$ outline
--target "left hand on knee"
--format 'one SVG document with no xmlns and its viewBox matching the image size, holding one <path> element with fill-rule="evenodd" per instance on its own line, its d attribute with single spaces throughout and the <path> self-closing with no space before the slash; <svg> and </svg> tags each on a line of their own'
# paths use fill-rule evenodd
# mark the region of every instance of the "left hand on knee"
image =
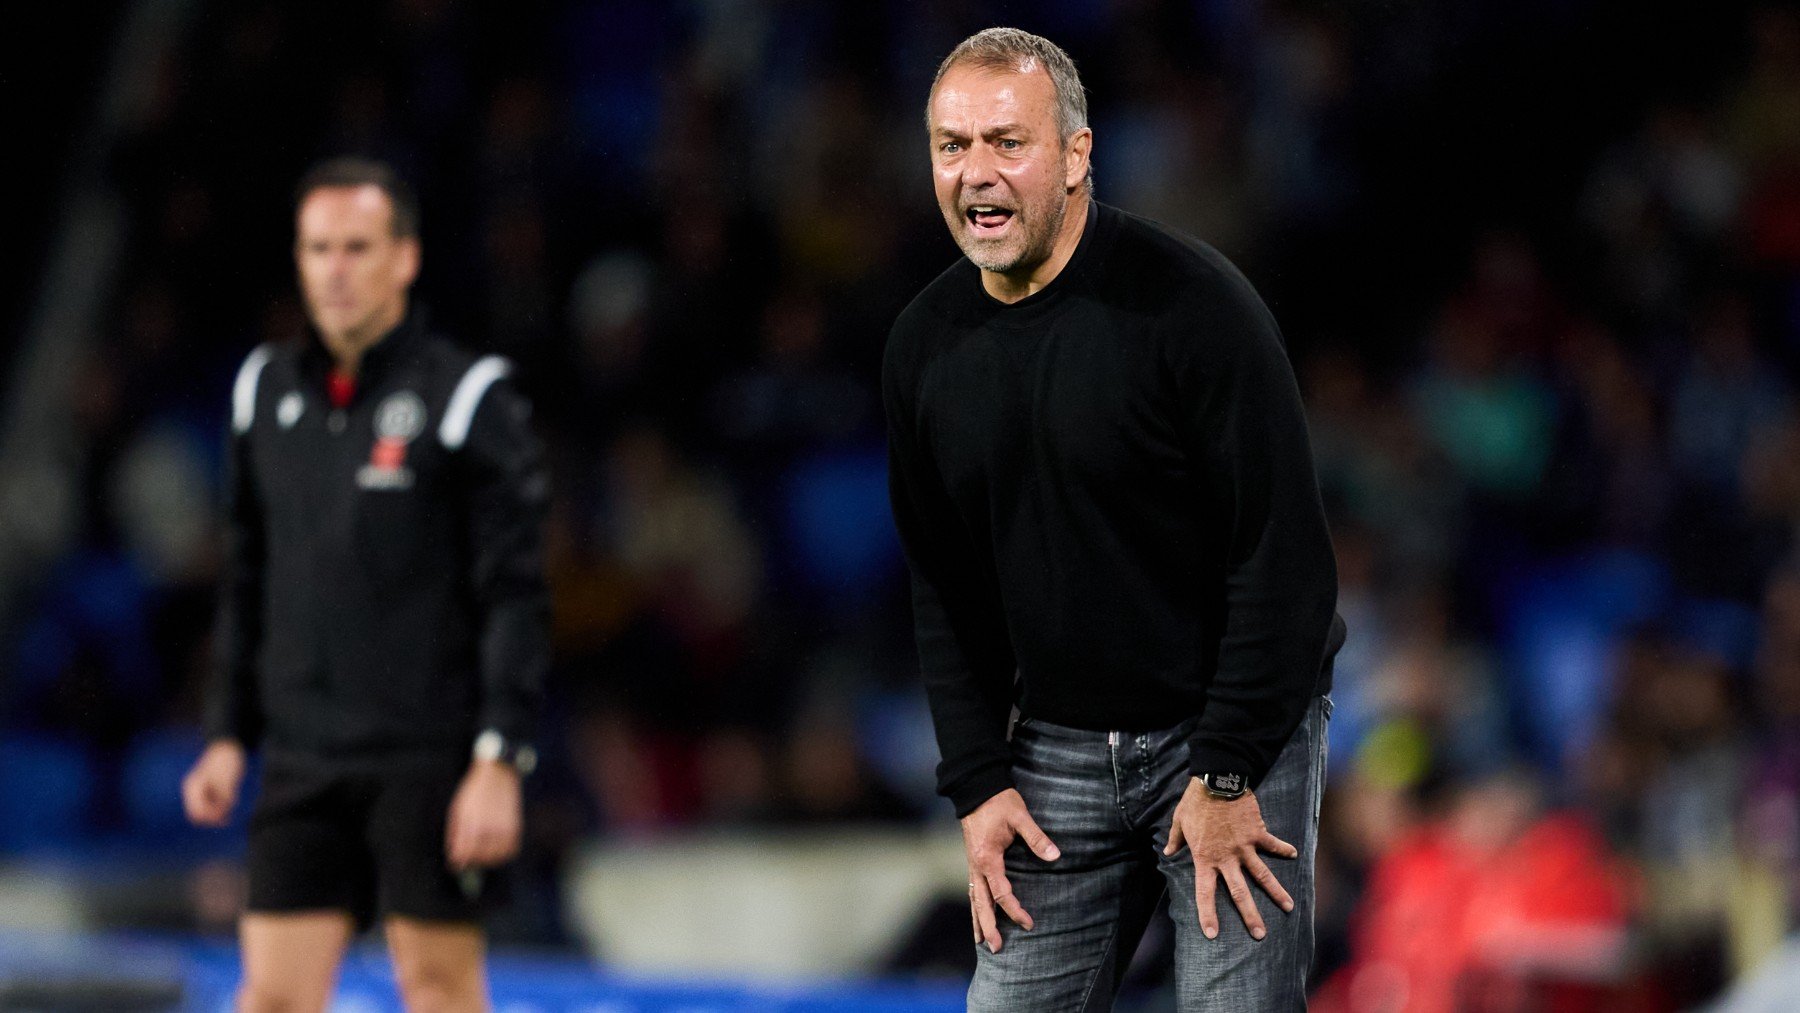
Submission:
<svg viewBox="0 0 1800 1013">
<path fill-rule="evenodd" d="M 1233 901 L 1253 938 L 1261 940 L 1267 932 L 1246 880 L 1246 871 L 1285 911 L 1292 912 L 1295 903 L 1259 855 L 1262 850 L 1289 860 L 1298 856 L 1297 849 L 1268 832 L 1253 791 L 1235 800 L 1222 800 L 1209 794 L 1198 778 L 1192 778 L 1174 813 L 1164 855 L 1174 855 L 1185 843 L 1190 849 L 1195 867 L 1195 886 L 1200 924 L 1207 939 L 1217 938 L 1219 928 L 1214 899 L 1217 880 L 1223 877 Z"/>
</svg>

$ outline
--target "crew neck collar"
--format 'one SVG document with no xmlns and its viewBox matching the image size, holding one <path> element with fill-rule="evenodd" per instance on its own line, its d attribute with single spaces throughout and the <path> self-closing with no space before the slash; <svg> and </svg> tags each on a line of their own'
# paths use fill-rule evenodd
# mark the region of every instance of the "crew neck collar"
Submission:
<svg viewBox="0 0 1800 1013">
<path fill-rule="evenodd" d="M 1102 233 L 1111 215 L 1102 215 L 1100 202 L 1090 197 L 1086 211 L 1086 220 L 1078 245 L 1060 272 L 1039 290 L 1017 301 L 1008 303 L 991 296 L 983 285 L 979 269 L 970 264 L 974 271 L 971 279 L 972 301 L 979 314 L 992 322 L 1022 323 L 1035 318 L 1044 308 L 1060 301 L 1067 293 L 1078 289 L 1095 247 L 1103 243 Z"/>
</svg>

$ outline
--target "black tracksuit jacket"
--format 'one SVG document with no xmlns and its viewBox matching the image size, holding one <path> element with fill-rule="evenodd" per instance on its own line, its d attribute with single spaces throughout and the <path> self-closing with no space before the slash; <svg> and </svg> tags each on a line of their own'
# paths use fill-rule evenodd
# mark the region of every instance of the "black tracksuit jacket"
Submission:
<svg viewBox="0 0 1800 1013">
<path fill-rule="evenodd" d="M 208 738 L 233 738 L 275 756 L 323 762 L 466 756 L 476 735 L 491 728 L 515 743 L 531 740 L 548 662 L 548 601 L 541 558 L 549 483 L 539 442 L 529 426 L 529 403 L 505 380 L 510 367 L 499 357 L 476 358 L 426 331 L 417 311 L 364 355 L 353 400 L 340 410 L 326 396 L 330 359 L 314 334 L 297 344 L 260 346 L 246 359 L 234 384 L 229 457 L 227 560 L 218 627 L 218 663 L 205 710 Z"/>
</svg>

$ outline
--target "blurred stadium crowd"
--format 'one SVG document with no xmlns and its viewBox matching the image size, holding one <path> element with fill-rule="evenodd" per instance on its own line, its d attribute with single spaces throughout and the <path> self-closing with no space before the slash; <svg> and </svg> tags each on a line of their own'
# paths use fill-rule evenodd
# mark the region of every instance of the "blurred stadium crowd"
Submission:
<svg viewBox="0 0 1800 1013">
<path fill-rule="evenodd" d="M 130 217 L 127 255 L 97 351 L 80 365 L 78 414 L 85 478 L 79 533 L 1 617 L 0 848 L 172 856 L 220 846 L 180 826 L 172 783 L 195 749 L 217 563 L 217 490 L 229 379 L 248 348 L 299 329 L 289 256 L 292 182 L 314 158 L 351 151 L 389 159 L 422 190 L 426 268 L 418 297 L 440 329 L 518 361 L 555 457 L 552 554 L 557 657 L 526 860 L 543 886 L 512 936 L 556 942 L 555 865 L 578 840 L 681 828 L 948 819 L 929 791 L 935 750 L 915 674 L 903 567 L 888 518 L 877 377 L 885 330 L 907 299 L 956 255 L 932 206 L 920 117 L 936 61 L 971 30 L 1014 20 L 1071 50 L 1092 92 L 1099 198 L 1205 237 L 1244 267 L 1282 320 L 1307 398 L 1352 638 L 1339 661 L 1321 878 L 1321 1008 L 1365 1008 L 1372 995 L 1442 1010 L 1545 987 L 1661 1010 L 1704 998 L 1775 947 L 1800 906 L 1800 404 L 1800 19 L 1790 7 L 1533 0 L 1410 4 L 1200 1 L 1043 4 L 610 0 L 499 7 L 398 0 L 382 4 L 206 4 L 107 168 Z"/>
</svg>

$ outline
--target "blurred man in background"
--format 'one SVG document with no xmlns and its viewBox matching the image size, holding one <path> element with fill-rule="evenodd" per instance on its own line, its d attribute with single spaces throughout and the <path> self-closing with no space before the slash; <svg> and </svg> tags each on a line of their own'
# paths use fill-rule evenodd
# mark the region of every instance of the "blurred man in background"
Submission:
<svg viewBox="0 0 1800 1013">
<path fill-rule="evenodd" d="M 238 801 L 248 750 L 260 746 L 265 764 L 250 829 L 248 909 L 241 922 L 244 1009 L 324 1009 L 339 962 L 356 929 L 381 918 L 404 999 L 411 1009 L 479 1009 L 486 1005 L 480 913 L 492 890 L 483 873 L 515 856 L 521 837 L 521 778 L 532 766 L 531 736 L 547 661 L 547 600 L 540 557 L 548 481 L 526 402 L 506 381 L 510 365 L 499 357 L 474 358 L 427 330 L 408 293 L 420 267 L 419 212 L 410 191 L 383 163 L 341 158 L 315 167 L 298 187 L 295 259 L 312 330 L 299 344 L 257 347 L 238 371 L 231 407 L 228 562 L 219 623 L 220 663 L 207 703 L 208 746 L 183 783 L 183 805 L 195 824 L 222 826 Z"/>
<path fill-rule="evenodd" d="M 939 786 L 962 818 L 978 964 L 968 998 L 971 1010 L 1108 1009 L 1153 908 L 1166 888 L 1175 925 L 1177 989 L 1182 1010 L 1302 1009 L 1312 957 L 1312 865 L 1323 780 L 1330 663 L 1343 640 L 1333 558 L 1296 383 L 1274 320 L 1246 279 L 1214 249 L 1092 200 L 1086 98 L 1072 62 L 1054 43 L 1015 29 L 989 29 L 962 42 L 940 66 L 927 108 L 937 199 L 965 257 L 924 290 L 895 323 L 884 363 L 894 513 L 913 571 L 916 633 L 940 749 Z M 1282 909 L 1265 920 L 1251 883 Z"/>
</svg>

